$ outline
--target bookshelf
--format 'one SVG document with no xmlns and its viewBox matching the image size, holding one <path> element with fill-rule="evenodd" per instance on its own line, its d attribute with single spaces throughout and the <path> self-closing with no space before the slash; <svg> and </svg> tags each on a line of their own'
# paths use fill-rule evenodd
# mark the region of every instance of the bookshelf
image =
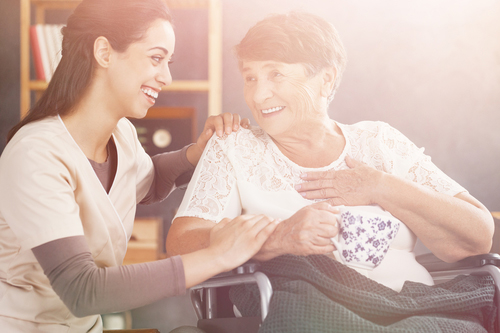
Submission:
<svg viewBox="0 0 500 333">
<path fill-rule="evenodd" d="M 163 252 L 161 246 L 163 244 L 162 239 L 161 226 L 163 222 L 160 218 L 151 217 L 149 218 L 136 218 L 135 220 L 131 238 L 127 246 L 127 251 L 123 261 L 123 265 L 126 265 L 145 262 L 154 261 L 163 258 Z"/>
<path fill-rule="evenodd" d="M 208 116 L 220 114 L 222 109 L 222 0 L 165 0 L 170 9 L 198 9 L 203 8 L 208 11 L 208 80 L 174 80 L 170 86 L 164 87 L 162 91 L 189 92 L 206 92 L 208 96 Z M 30 40 L 29 29 L 31 24 L 45 24 L 45 11 L 57 9 L 74 9 L 82 0 L 20 0 L 20 60 L 21 66 L 20 75 L 21 91 L 20 102 L 20 117 L 23 118 L 31 106 L 31 92 L 35 91 L 36 97 L 47 88 L 48 82 L 31 79 L 30 66 Z M 31 16 L 32 8 L 34 13 L 33 21 Z"/>
</svg>

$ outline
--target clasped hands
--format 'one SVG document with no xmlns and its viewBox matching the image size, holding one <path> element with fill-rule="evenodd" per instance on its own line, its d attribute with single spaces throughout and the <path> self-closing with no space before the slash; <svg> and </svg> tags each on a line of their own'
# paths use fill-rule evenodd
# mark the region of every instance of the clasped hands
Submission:
<svg viewBox="0 0 500 333">
<path fill-rule="evenodd" d="M 267 240 L 255 258 L 259 260 L 269 260 L 283 254 L 305 255 L 330 253 L 336 249 L 331 242 L 331 238 L 336 236 L 340 230 L 337 220 L 338 209 L 334 206 L 342 205 L 351 206 L 376 204 L 382 172 L 370 167 L 347 156 L 346 161 L 349 169 L 336 171 L 312 172 L 301 176 L 306 182 L 296 186 L 296 190 L 307 199 L 327 199 L 324 201 L 312 204 L 301 209 L 288 219 L 281 222 Z"/>
</svg>

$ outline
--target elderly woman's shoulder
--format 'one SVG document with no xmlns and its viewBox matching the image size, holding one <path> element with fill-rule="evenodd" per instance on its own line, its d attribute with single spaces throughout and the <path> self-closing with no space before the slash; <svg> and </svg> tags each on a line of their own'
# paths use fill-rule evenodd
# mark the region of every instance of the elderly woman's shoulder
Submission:
<svg viewBox="0 0 500 333">
<path fill-rule="evenodd" d="M 226 152 L 235 151 L 235 149 L 240 152 L 247 151 L 255 152 L 259 151 L 263 152 L 268 150 L 270 146 L 269 141 L 272 141 L 266 133 L 265 131 L 258 127 L 253 126 L 249 129 L 241 128 L 237 131 L 230 134 L 219 137 L 216 135 L 213 136 L 207 145 L 209 150 Z"/>
<path fill-rule="evenodd" d="M 233 132 L 229 135 L 225 134 L 221 137 L 214 135 L 214 140 L 223 145 L 233 144 L 240 144 L 245 142 L 249 140 L 266 141 L 268 140 L 268 136 L 265 131 L 261 128 L 257 126 L 251 126 L 247 129 L 245 128 L 241 128 L 237 131 Z"/>
<path fill-rule="evenodd" d="M 367 121 L 362 121 L 348 125 L 340 124 L 338 125 L 344 130 L 360 131 L 377 132 L 377 133 L 381 132 L 393 129 L 394 128 L 387 123 L 383 121 L 373 121 L 365 120 Z"/>
</svg>

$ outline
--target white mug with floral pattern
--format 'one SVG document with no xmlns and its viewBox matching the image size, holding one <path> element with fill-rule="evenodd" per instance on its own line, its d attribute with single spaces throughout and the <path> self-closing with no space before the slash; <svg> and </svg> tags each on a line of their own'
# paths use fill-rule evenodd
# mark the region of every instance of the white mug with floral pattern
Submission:
<svg viewBox="0 0 500 333">
<path fill-rule="evenodd" d="M 337 249 L 340 258 L 344 264 L 353 267 L 367 269 L 371 270 L 379 265 L 385 256 L 392 242 L 396 236 L 401 222 L 391 214 L 377 205 L 372 205 L 368 206 L 336 206 L 339 210 L 337 217 L 338 223 L 340 224 L 338 236 L 331 239 Z"/>
</svg>

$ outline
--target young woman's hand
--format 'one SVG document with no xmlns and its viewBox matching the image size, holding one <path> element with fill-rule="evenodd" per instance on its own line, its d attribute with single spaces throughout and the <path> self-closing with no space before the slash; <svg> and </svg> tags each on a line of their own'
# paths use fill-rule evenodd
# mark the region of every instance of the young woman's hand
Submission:
<svg viewBox="0 0 500 333">
<path fill-rule="evenodd" d="M 273 232 L 278 224 L 278 221 L 261 214 L 259 215 L 242 215 L 233 219 L 225 218 L 212 228 L 210 235 L 210 244 L 209 248 L 220 260 L 221 268 L 225 271 L 232 269 L 244 263 L 253 257 L 261 248 L 264 243 Z"/>
<path fill-rule="evenodd" d="M 244 263 L 254 256 L 259 250 L 276 228 L 278 221 L 263 215 L 243 215 L 233 219 L 224 219 L 221 221 L 210 230 L 210 245 L 206 248 L 193 252 L 181 255 L 184 268 L 187 289 L 213 276 L 222 272 L 228 271 Z"/>
<path fill-rule="evenodd" d="M 241 127 L 246 128 L 250 128 L 250 122 L 248 118 L 241 119 L 238 114 L 226 113 L 214 116 L 211 116 L 206 120 L 204 128 L 196 143 L 188 148 L 187 153 L 187 158 L 192 165 L 196 166 L 208 141 L 212 136 L 214 132 L 221 138 L 224 134 L 230 134 L 234 131 L 236 131 Z"/>
</svg>

